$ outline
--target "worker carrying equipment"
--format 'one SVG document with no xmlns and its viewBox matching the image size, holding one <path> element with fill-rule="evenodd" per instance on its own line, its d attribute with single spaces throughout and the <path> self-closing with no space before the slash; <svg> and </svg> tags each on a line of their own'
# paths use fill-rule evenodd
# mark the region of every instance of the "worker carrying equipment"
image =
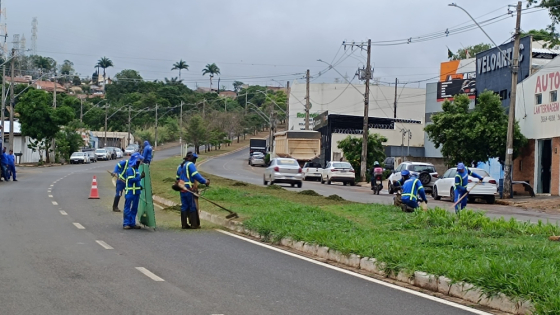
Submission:
<svg viewBox="0 0 560 315">
<path fill-rule="evenodd" d="M 462 198 L 461 202 L 455 205 L 455 212 L 458 214 L 461 210 L 465 208 L 467 204 L 468 196 L 461 198 L 466 194 L 468 194 L 467 186 L 468 184 L 468 176 L 474 177 L 482 181 L 483 177 L 473 172 L 464 165 L 464 163 L 458 163 L 457 168 L 457 172 L 455 177 L 454 194 L 454 202 L 456 202 Z"/>
<path fill-rule="evenodd" d="M 136 152 L 131 155 L 130 160 L 122 160 L 116 164 L 114 169 L 111 175 L 117 178 L 116 183 L 116 193 L 114 198 L 113 209 L 114 212 L 119 212 L 121 211 L 118 207 L 119 202 L 126 185 L 126 181 L 125 174 L 129 165 L 129 161 L 133 159 L 137 160 L 141 158 L 140 153 Z"/>
<path fill-rule="evenodd" d="M 153 154 L 153 150 L 151 145 L 150 145 L 149 141 L 146 140 L 144 143 L 144 147 L 142 156 L 143 158 L 143 163 L 146 164 L 150 164 L 152 159 Z"/>
<path fill-rule="evenodd" d="M 210 181 L 201 176 L 197 170 L 195 164 L 198 157 L 196 153 L 188 152 L 185 157 L 183 163 L 180 164 L 177 170 L 176 179 L 177 179 L 176 186 L 187 188 L 181 191 L 181 221 L 182 229 L 196 229 L 200 228 L 200 222 L 197 204 L 196 203 L 195 197 L 190 190 L 193 190 L 196 194 L 195 182 L 200 182 L 198 183 L 209 185 Z"/>
</svg>

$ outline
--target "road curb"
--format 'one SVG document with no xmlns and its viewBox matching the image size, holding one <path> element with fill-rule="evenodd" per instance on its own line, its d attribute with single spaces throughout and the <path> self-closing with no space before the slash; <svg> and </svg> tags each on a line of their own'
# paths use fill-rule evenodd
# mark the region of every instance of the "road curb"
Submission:
<svg viewBox="0 0 560 315">
<path fill-rule="evenodd" d="M 534 308 L 531 302 L 513 299 L 501 293 L 494 296 L 487 295 L 482 290 L 471 284 L 464 282 L 454 282 L 450 279 L 442 276 L 438 276 L 419 271 L 410 271 L 402 270 L 397 274 L 385 272 L 386 266 L 383 262 L 379 262 L 375 258 L 363 257 L 353 254 L 346 255 L 337 250 L 315 244 L 294 240 L 288 237 L 281 239 L 275 243 L 313 256 L 324 260 L 328 260 L 384 277 L 434 292 L 438 292 L 449 296 L 459 298 L 468 302 L 478 304 L 512 314 L 527 315 L 533 313 Z M 268 243 L 274 236 L 266 237 L 244 227 L 242 222 L 228 220 L 219 216 L 200 210 L 200 219 L 222 226 L 232 231 L 250 236 Z M 170 200 L 154 195 L 152 200 L 168 207 L 179 205 Z"/>
</svg>

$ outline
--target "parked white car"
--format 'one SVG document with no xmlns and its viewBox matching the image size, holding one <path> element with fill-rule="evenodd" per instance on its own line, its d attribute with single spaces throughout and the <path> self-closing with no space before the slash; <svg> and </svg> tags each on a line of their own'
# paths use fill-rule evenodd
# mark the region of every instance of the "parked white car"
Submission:
<svg viewBox="0 0 560 315">
<path fill-rule="evenodd" d="M 124 155 L 123 151 L 119 148 L 114 149 L 116 150 L 117 158 L 123 158 Z"/>
<path fill-rule="evenodd" d="M 109 152 L 105 149 L 98 149 L 95 151 L 96 157 L 97 155 L 98 160 L 110 160 L 111 156 Z"/>
<path fill-rule="evenodd" d="M 298 189 L 302 187 L 302 178 L 303 180 L 302 169 L 298 164 L 297 160 L 289 158 L 275 158 L 271 160 L 270 166 L 266 168 L 263 177 L 263 184 L 266 185 L 270 183 L 271 185 L 277 183 L 288 183 L 293 187 L 297 185 Z"/>
<path fill-rule="evenodd" d="M 314 162 L 308 162 L 304 164 L 303 169 L 303 179 L 304 181 L 309 180 L 320 180 L 322 175 L 322 168 L 320 163 Z"/>
<path fill-rule="evenodd" d="M 355 171 L 349 162 L 328 162 L 324 169 L 322 170 L 321 183 L 324 184 L 325 182 L 329 185 L 333 182 L 341 182 L 346 186 L 349 182 L 351 186 L 355 186 Z"/>
<path fill-rule="evenodd" d="M 411 175 L 416 174 L 418 178 L 424 187 L 425 191 L 432 191 L 434 184 L 438 178 L 438 174 L 433 164 L 429 163 L 419 162 L 412 162 L 408 161 L 400 164 L 391 174 L 388 179 L 388 190 L 389 194 L 393 194 L 394 190 L 392 186 L 392 181 L 397 181 L 401 179 L 401 171 L 406 170 L 410 171 Z"/>
<path fill-rule="evenodd" d="M 79 164 L 79 163 L 83 164 L 90 163 L 90 161 L 89 154 L 86 152 L 73 152 L 70 158 L 70 164 Z"/>
<path fill-rule="evenodd" d="M 484 178 L 482 183 L 473 188 L 475 183 L 479 182 L 479 180 L 471 176 L 468 177 L 468 181 L 467 190 L 471 190 L 468 197 L 469 201 L 474 201 L 474 199 L 479 198 L 485 199 L 488 204 L 493 204 L 498 194 L 498 189 L 496 180 L 490 177 L 488 173 L 484 170 L 475 168 L 468 168 L 474 173 Z M 458 173 L 456 168 L 448 169 L 441 178 L 436 181 L 433 189 L 432 196 L 436 201 L 444 197 L 449 197 L 453 202 L 454 196 L 455 175 Z"/>
</svg>

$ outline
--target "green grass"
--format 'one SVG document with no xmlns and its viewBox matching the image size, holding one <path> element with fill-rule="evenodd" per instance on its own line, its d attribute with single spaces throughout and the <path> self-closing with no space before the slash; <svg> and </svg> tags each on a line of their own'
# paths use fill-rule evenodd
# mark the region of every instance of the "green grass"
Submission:
<svg viewBox="0 0 560 315">
<path fill-rule="evenodd" d="M 559 226 L 543 223 L 533 224 L 501 219 L 493 221 L 479 212 L 465 211 L 457 216 L 443 209 L 433 209 L 426 212 L 405 213 L 392 206 L 373 204 L 362 204 L 341 200 L 335 197 L 315 196 L 312 192 L 300 193 L 247 184 L 243 185 L 231 180 L 212 176 L 212 188 L 206 191 L 204 196 L 237 212 L 247 228 L 257 231 L 273 242 L 285 237 L 329 247 L 345 253 L 351 253 L 374 258 L 385 263 L 387 272 L 410 271 L 423 271 L 437 275 L 444 275 L 455 281 L 463 281 L 474 284 L 490 295 L 500 292 L 514 298 L 528 299 L 534 302 L 538 314 L 560 314 L 560 282 L 557 274 L 560 266 L 560 243 L 547 241 L 548 236 L 560 234 Z M 178 161 L 168 160 L 152 163 L 152 178 L 155 193 L 178 201 L 178 194 L 170 190 L 164 179 L 174 174 Z M 226 214 L 206 202 L 201 202 L 201 209 L 218 214 Z M 165 170 L 172 174 L 157 174 Z"/>
</svg>

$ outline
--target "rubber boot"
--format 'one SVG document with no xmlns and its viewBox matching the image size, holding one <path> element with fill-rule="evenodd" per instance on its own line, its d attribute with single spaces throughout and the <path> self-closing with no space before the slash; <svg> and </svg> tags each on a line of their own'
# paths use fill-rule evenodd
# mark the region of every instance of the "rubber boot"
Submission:
<svg viewBox="0 0 560 315">
<path fill-rule="evenodd" d="M 121 211 L 118 207 L 119 202 L 121 197 L 120 196 L 116 196 L 114 197 L 113 210 L 115 212 L 121 212 Z"/>
<path fill-rule="evenodd" d="M 188 212 L 186 211 L 181 211 L 181 221 L 182 229 L 191 229 L 191 227 L 188 223 Z"/>
<path fill-rule="evenodd" d="M 191 226 L 191 228 L 195 229 L 199 229 L 200 227 L 200 223 L 198 213 L 198 211 L 193 211 L 195 212 L 189 212 L 188 215 L 189 222 Z"/>
</svg>

